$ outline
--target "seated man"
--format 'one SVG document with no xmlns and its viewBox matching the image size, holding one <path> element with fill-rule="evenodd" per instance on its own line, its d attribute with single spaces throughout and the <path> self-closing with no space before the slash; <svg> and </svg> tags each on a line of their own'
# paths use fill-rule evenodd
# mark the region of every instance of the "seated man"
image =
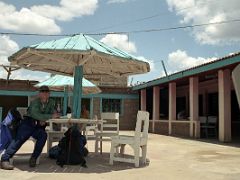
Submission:
<svg viewBox="0 0 240 180">
<path fill-rule="evenodd" d="M 13 156 L 20 148 L 24 143 L 31 135 L 35 140 L 36 138 L 36 143 L 34 149 L 34 150 L 29 161 L 29 166 L 31 167 L 35 167 L 36 165 L 36 160 L 39 156 L 41 153 L 46 141 L 47 137 L 47 135 L 45 131 L 46 122 L 45 121 L 51 118 L 57 118 L 60 116 L 55 110 L 55 104 L 53 100 L 49 99 L 50 91 L 49 93 L 49 88 L 46 86 L 41 86 L 39 89 L 39 93 L 38 98 L 32 101 L 29 107 L 29 109 L 27 115 L 24 119 L 19 126 L 15 139 L 13 139 L 5 151 L 1 158 L 1 168 L 7 170 L 12 170 L 15 168 L 9 163 L 9 159 L 13 157 Z"/>
</svg>

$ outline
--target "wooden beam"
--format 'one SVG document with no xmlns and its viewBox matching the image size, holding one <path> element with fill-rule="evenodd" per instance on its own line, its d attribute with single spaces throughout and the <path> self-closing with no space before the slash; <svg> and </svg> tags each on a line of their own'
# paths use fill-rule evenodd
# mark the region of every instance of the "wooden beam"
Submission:
<svg viewBox="0 0 240 180">
<path fill-rule="evenodd" d="M 69 59 L 71 59 L 71 55 L 70 57 L 66 59 L 55 55 L 48 54 L 44 55 L 46 54 L 42 54 L 37 52 L 30 52 L 31 54 L 47 59 L 45 60 L 50 60 L 55 62 L 64 63 L 65 67 L 67 65 L 75 66 L 78 65 Z"/>
<path fill-rule="evenodd" d="M 0 65 L 1 66 L 3 67 L 6 72 L 7 70 L 7 77 L 6 81 L 7 80 L 6 82 L 8 85 L 10 77 L 12 71 L 14 71 L 19 69 L 22 67 L 7 65 Z"/>
</svg>

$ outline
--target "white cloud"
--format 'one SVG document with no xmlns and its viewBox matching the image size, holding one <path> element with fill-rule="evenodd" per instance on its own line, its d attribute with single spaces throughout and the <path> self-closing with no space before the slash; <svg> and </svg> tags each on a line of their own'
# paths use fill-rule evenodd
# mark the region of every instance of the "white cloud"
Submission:
<svg viewBox="0 0 240 180">
<path fill-rule="evenodd" d="M 17 11 L 15 7 L 13 5 L 9 5 L 2 2 L 0 2 L 0 10 L 1 8 L 0 15 L 0 20 L 1 18 L 0 24 L 0 28 L 2 29 L 9 30 L 17 32 L 38 33 L 49 34 L 53 34 L 60 33 L 61 31 L 60 26 L 56 25 L 55 21 L 49 18 L 44 17 L 34 12 L 27 8 L 23 8 L 19 11 Z"/>
<path fill-rule="evenodd" d="M 7 57 L 18 50 L 19 48 L 18 44 L 14 41 L 9 38 L 9 36 L 0 36 L 0 61 L 1 59 L 0 64 L 8 64 L 8 62 Z"/>
<path fill-rule="evenodd" d="M 39 82 L 44 80 L 50 77 L 50 75 L 51 74 L 42 72 L 36 71 L 27 70 L 23 69 L 19 69 L 21 70 L 13 71 L 10 78 L 13 79 L 29 80 L 34 80 L 39 81 Z"/>
<path fill-rule="evenodd" d="M 0 65 L 9 65 L 8 58 L 8 56 L 17 51 L 19 48 L 18 44 L 14 41 L 9 38 L 9 36 L 0 36 Z M 7 72 L 2 68 L 4 67 L 0 67 L 0 78 L 6 78 L 7 76 Z"/>
<path fill-rule="evenodd" d="M 112 47 L 114 47 L 130 53 L 136 53 L 137 51 L 136 47 L 134 42 L 129 41 L 128 36 L 126 35 L 113 34 L 109 34 L 107 35 L 103 38 L 100 41 Z"/>
<path fill-rule="evenodd" d="M 45 5 L 32 6 L 30 9 L 25 7 L 21 8 L 18 12 L 14 6 L 0 1 L 0 20 L 1 18 L 0 24 L 0 28 L 6 30 L 10 30 L 16 32 L 32 33 L 51 34 L 58 34 L 61 32 L 61 28 L 56 24 L 55 20 L 68 21 L 75 17 L 80 17 L 84 15 L 90 15 L 94 14 L 94 13 L 97 8 L 98 4 L 98 0 L 61 0 L 59 6 Z"/>
<path fill-rule="evenodd" d="M 7 65 L 11 64 L 8 61 L 8 56 L 12 55 L 14 53 L 19 50 L 19 47 L 17 43 L 11 39 L 10 38 L 9 36 L 0 36 L 0 64 L 3 65 Z M 20 70 L 13 71 L 10 77 L 12 79 L 19 79 L 32 80 L 36 80 L 41 81 L 49 77 L 49 75 L 48 73 L 38 72 L 29 71 L 29 70 L 20 69 Z M 0 78 L 4 78 L 3 79 L 7 78 L 7 72 L 2 68 L 4 67 L 0 67 Z"/>
<path fill-rule="evenodd" d="M 175 11 L 177 15 L 181 16 L 182 18 L 180 22 L 184 24 L 194 24 L 211 23 L 230 20 L 235 19 L 239 19 L 240 15 L 240 5 L 239 0 L 232 0 L 224 1 L 226 0 L 211 1 L 189 0 L 181 0 L 183 1 L 175 0 L 166 0 L 171 11 Z M 192 33 L 197 41 L 203 44 L 224 44 L 235 43 L 240 41 L 240 37 L 238 29 L 240 29 L 240 25 L 238 21 L 234 23 L 232 23 L 221 25 L 210 25 L 202 27 L 199 27 L 192 29 Z"/>
<path fill-rule="evenodd" d="M 48 73 L 41 72 L 28 70 L 24 69 L 18 69 L 20 70 L 12 71 L 12 72 L 10 76 L 10 79 L 28 80 L 31 80 L 42 81 L 50 77 L 50 74 Z M 7 71 L 2 67 L 0 67 L 0 79 L 3 78 L 1 79 L 6 79 L 7 77 Z"/>
<path fill-rule="evenodd" d="M 0 65 L 9 65 L 8 59 L 7 59 L 9 55 L 10 55 L 19 49 L 19 47 L 17 43 L 9 38 L 9 36 L 0 36 Z M 2 68 L 4 67 L 0 67 L 0 78 L 6 78 L 7 76 L 7 72 Z"/>
<path fill-rule="evenodd" d="M 114 47 L 127 52 L 130 53 L 136 53 L 137 51 L 137 49 L 134 42 L 129 41 L 128 37 L 127 35 L 109 34 L 100 40 L 100 41 L 112 47 Z M 141 56 L 136 56 L 137 58 L 138 59 L 149 63 L 151 71 L 154 70 L 154 64 L 153 60 L 146 59 L 145 57 Z"/>
<path fill-rule="evenodd" d="M 167 65 L 168 63 L 169 72 L 168 72 L 169 74 L 175 72 L 179 71 L 196 66 L 200 65 L 201 64 L 209 62 L 216 59 L 216 57 L 207 58 L 201 57 L 192 57 L 188 55 L 186 51 L 178 50 L 177 51 L 170 53 L 168 56 Z"/>
<path fill-rule="evenodd" d="M 112 47 L 114 47 L 127 52 L 130 53 L 136 53 L 137 51 L 137 49 L 134 42 L 129 41 L 128 37 L 127 35 L 109 34 L 100 40 L 100 41 Z M 136 56 L 137 59 L 144 61 L 149 63 L 151 72 L 155 70 L 154 64 L 153 60 L 147 59 L 145 57 L 141 56 Z M 133 83 L 135 83 L 135 78 L 145 77 L 147 73 L 143 75 L 134 75 L 129 77 L 129 79 L 134 79 Z M 131 83 L 130 81 L 129 83 Z"/>
<path fill-rule="evenodd" d="M 124 3 L 130 0 L 108 0 L 109 5 L 110 4 L 115 3 Z"/>
<path fill-rule="evenodd" d="M 32 11 L 45 17 L 46 17 L 62 21 L 68 21 L 75 17 L 80 17 L 86 15 L 93 15 L 96 10 L 98 6 L 98 0 L 61 0 L 59 6 L 45 5 L 36 5 L 32 7 L 31 8 Z"/>
</svg>

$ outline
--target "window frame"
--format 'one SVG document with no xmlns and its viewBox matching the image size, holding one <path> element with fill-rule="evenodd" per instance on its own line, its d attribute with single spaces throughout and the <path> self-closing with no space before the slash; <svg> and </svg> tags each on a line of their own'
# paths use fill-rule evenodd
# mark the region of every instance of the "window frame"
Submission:
<svg viewBox="0 0 240 180">
<path fill-rule="evenodd" d="M 120 110 L 119 114 L 120 116 L 124 115 L 124 110 L 123 106 L 124 102 L 124 99 L 120 98 L 101 98 L 100 103 L 100 109 L 101 113 L 104 112 L 103 109 L 103 100 L 120 100 Z M 109 111 L 107 112 L 111 112 L 113 111 Z"/>
</svg>

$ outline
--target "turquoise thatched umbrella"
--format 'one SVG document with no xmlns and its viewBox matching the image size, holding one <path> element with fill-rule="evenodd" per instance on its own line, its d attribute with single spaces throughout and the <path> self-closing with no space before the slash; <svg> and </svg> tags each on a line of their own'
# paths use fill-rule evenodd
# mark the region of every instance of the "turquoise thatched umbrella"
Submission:
<svg viewBox="0 0 240 180">
<path fill-rule="evenodd" d="M 149 63 L 138 60 L 136 57 L 118 49 L 110 47 L 84 34 L 74 35 L 74 36 L 46 42 L 44 42 L 23 48 L 8 58 L 12 65 L 17 65 L 24 68 L 37 71 L 42 71 L 57 74 L 61 74 L 70 76 L 74 76 L 74 86 L 73 95 L 74 99 L 73 104 L 73 116 L 79 119 L 81 108 L 82 84 L 83 75 L 87 78 L 95 77 L 97 76 L 103 78 L 109 76 L 119 77 L 150 72 Z"/>
</svg>

